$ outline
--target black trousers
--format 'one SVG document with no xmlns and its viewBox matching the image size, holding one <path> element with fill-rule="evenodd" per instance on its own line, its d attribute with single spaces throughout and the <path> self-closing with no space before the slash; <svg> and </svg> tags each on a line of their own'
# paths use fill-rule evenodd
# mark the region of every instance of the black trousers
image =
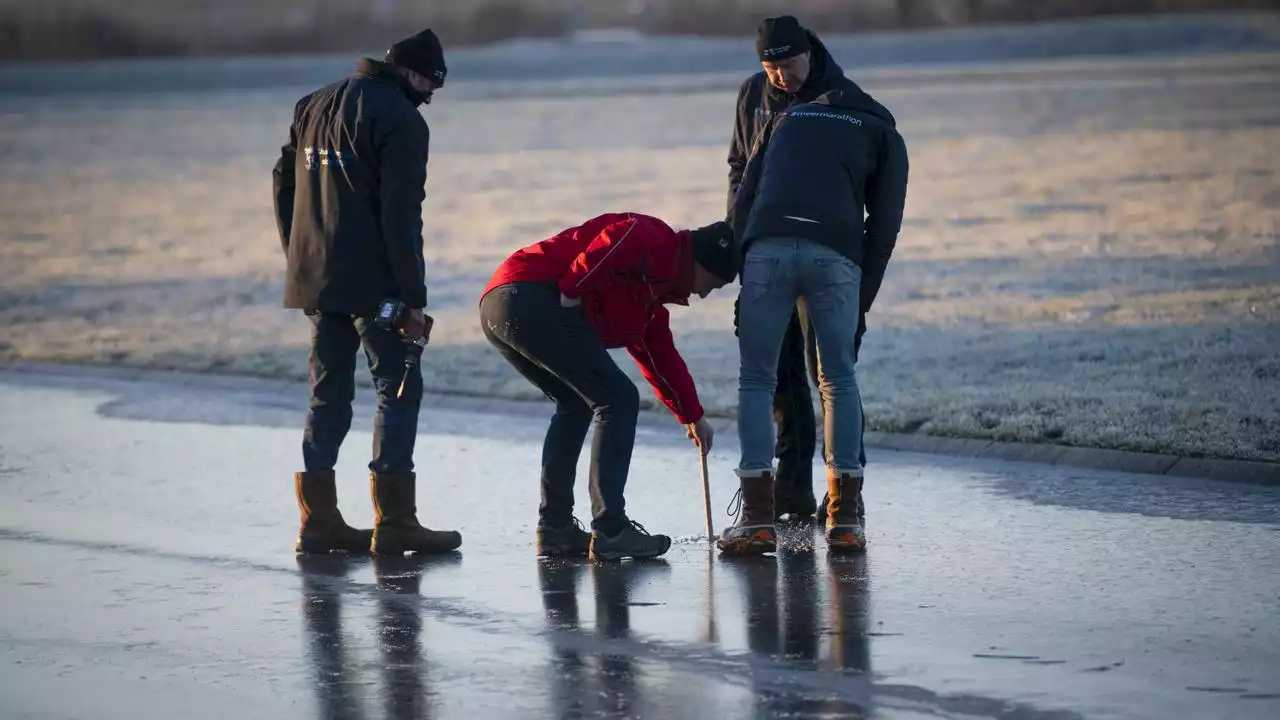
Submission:
<svg viewBox="0 0 1280 720">
<path fill-rule="evenodd" d="M 572 522 L 576 466 L 594 418 L 595 429 L 591 453 L 589 486 L 592 503 L 592 527 L 611 536 L 626 523 L 624 492 L 633 450 L 639 409 L 639 391 L 613 360 L 578 307 L 561 307 L 559 290 L 554 283 L 512 283 L 491 290 L 480 303 L 482 330 L 491 344 L 520 373 L 556 404 L 545 438 L 542 455 L 540 526 L 558 527 Z"/>
<path fill-rule="evenodd" d="M 332 470 L 337 462 L 339 451 L 352 423 L 357 353 L 363 348 L 376 392 L 372 455 L 369 469 L 378 472 L 411 472 L 414 468 L 413 457 L 423 385 L 420 365 L 410 371 L 403 398 L 396 397 L 405 369 L 408 348 L 399 336 L 374 324 L 370 318 L 328 313 L 311 314 L 313 329 L 310 353 L 310 400 L 302 446 L 305 468 L 309 471 Z"/>
</svg>

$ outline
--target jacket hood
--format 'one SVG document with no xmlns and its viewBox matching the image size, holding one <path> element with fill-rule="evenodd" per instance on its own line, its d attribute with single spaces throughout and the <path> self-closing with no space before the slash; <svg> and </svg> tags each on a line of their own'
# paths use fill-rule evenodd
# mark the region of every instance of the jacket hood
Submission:
<svg viewBox="0 0 1280 720">
<path fill-rule="evenodd" d="M 810 55 L 810 74 L 798 94 L 802 98 L 815 96 L 837 85 L 842 81 L 846 80 L 843 69 L 837 62 L 814 32 L 810 30 L 806 32 L 811 46 Z"/>
<path fill-rule="evenodd" d="M 688 306 L 693 289 L 694 263 L 691 234 L 689 230 L 674 232 L 676 240 L 679 259 L 677 266 L 677 273 L 666 292 L 658 299 L 660 303 Z"/>
<path fill-rule="evenodd" d="M 896 127 L 895 117 L 882 105 L 871 96 L 853 83 L 849 83 L 844 87 L 838 87 L 823 93 L 810 102 L 822 105 L 865 113 L 876 117 L 886 122 L 892 127 Z"/>
</svg>

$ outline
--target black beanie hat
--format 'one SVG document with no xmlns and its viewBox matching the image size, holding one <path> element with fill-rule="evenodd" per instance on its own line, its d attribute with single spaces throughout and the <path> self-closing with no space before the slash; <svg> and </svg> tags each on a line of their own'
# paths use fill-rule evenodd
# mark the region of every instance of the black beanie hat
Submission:
<svg viewBox="0 0 1280 720">
<path fill-rule="evenodd" d="M 733 230 L 727 222 L 719 221 L 690 231 L 693 258 L 696 262 L 713 275 L 728 282 L 732 282 L 736 278 L 738 270 L 738 255 Z"/>
<path fill-rule="evenodd" d="M 810 51 L 811 47 L 807 31 L 799 23 L 795 17 L 787 15 L 767 18 L 758 26 L 756 42 L 758 57 L 761 62 L 769 62 L 787 59 Z"/>
<path fill-rule="evenodd" d="M 392 64 L 414 71 L 434 81 L 439 85 L 443 85 L 447 71 L 442 46 L 438 38 L 430 28 L 415 35 L 397 42 L 386 51 L 385 61 Z"/>
</svg>

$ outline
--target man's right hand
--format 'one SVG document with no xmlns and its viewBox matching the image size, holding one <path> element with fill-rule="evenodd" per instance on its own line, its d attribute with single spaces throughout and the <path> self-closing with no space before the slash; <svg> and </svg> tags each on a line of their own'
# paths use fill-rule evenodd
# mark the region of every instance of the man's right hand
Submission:
<svg viewBox="0 0 1280 720">
<path fill-rule="evenodd" d="M 412 340 L 420 337 L 428 341 L 433 323 L 432 323 L 423 308 L 414 308 L 409 310 L 407 320 L 403 332 L 404 337 Z"/>
<path fill-rule="evenodd" d="M 714 430 L 708 421 L 704 417 L 696 422 L 685 425 L 687 435 L 702 452 L 704 455 L 709 454 L 713 444 Z"/>
</svg>

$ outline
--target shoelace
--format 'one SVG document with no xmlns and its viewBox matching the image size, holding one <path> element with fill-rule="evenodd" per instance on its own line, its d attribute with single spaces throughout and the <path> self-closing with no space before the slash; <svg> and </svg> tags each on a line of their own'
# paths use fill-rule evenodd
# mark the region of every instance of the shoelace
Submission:
<svg viewBox="0 0 1280 720">
<path fill-rule="evenodd" d="M 633 520 L 629 520 L 630 525 L 634 528 L 639 532 L 645 535 L 651 535 L 639 522 Z"/>
<path fill-rule="evenodd" d="M 743 500 L 742 490 L 740 486 L 731 499 L 729 506 L 726 509 L 726 514 L 735 518 L 735 522 L 742 510 Z"/>
</svg>

